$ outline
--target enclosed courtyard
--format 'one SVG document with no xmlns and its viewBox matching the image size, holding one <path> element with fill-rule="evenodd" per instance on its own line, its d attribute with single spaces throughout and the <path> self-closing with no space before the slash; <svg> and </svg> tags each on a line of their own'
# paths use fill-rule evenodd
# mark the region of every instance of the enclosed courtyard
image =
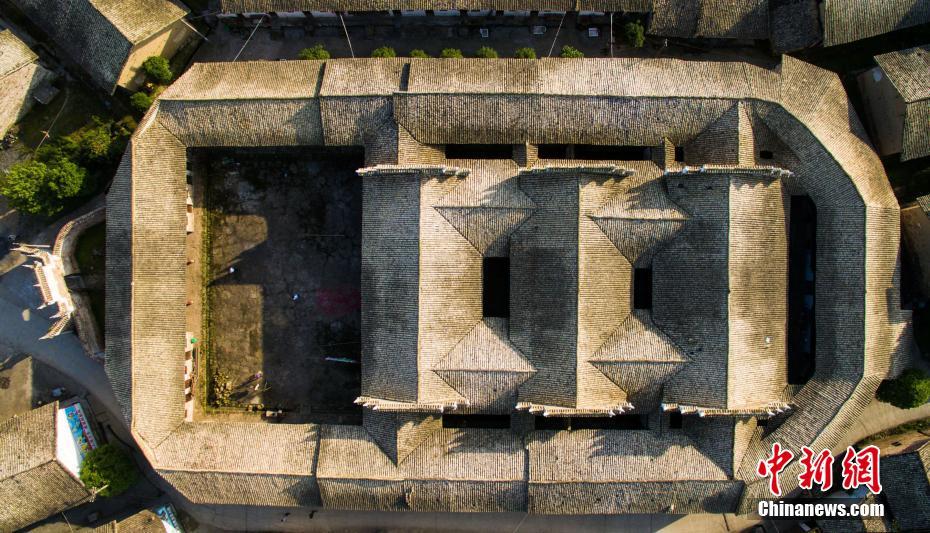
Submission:
<svg viewBox="0 0 930 533">
<path fill-rule="evenodd" d="M 294 150 L 199 150 L 194 158 L 194 176 L 201 179 L 203 195 L 204 259 L 206 350 L 202 350 L 207 404 L 227 414 L 239 410 L 283 412 L 273 419 L 294 422 L 358 423 L 361 414 L 353 402 L 359 393 L 360 313 L 361 182 L 354 171 L 364 165 L 360 151 Z"/>
</svg>

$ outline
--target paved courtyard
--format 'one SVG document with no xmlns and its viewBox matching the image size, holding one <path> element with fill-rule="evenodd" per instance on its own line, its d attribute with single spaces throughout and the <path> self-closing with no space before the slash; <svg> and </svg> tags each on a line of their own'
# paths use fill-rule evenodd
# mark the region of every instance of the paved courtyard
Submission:
<svg viewBox="0 0 930 533">
<path fill-rule="evenodd" d="M 221 381 L 228 381 L 233 388 L 229 399 L 236 405 L 263 404 L 266 409 L 285 409 L 287 422 L 360 423 L 360 411 L 352 402 L 359 395 L 361 236 L 361 182 L 353 171 L 364 165 L 361 155 L 295 152 L 252 153 L 217 152 L 210 154 L 205 185 L 211 222 L 212 279 L 208 286 L 211 318 L 211 356 Z"/>
</svg>

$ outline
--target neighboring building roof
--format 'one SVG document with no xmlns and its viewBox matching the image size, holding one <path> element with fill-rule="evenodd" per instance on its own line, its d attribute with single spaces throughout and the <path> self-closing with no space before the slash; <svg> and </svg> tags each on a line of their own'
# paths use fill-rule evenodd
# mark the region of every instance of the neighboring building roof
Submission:
<svg viewBox="0 0 930 533">
<path fill-rule="evenodd" d="M 0 526 L 4 529 L 17 529 L 43 519 L 57 512 L 67 509 L 88 497 L 90 493 L 79 480 L 58 462 L 56 450 L 58 403 L 54 402 L 11 419 L 0 425 Z"/>
<path fill-rule="evenodd" d="M 114 90 L 132 48 L 185 16 L 189 12 L 178 0 L 75 0 L 52 7 L 46 0 L 12 0 L 13 4 L 20 9 L 55 42 L 58 48 L 68 55 L 89 74 L 92 80 L 108 92 Z"/>
<path fill-rule="evenodd" d="M 195 65 L 160 97 L 135 132 L 107 198 L 107 371 L 139 446 L 162 476 L 194 503 L 436 511 L 525 511 L 549 513 L 716 512 L 744 510 L 768 490 L 754 469 L 775 440 L 792 449 L 846 447 L 845 428 L 861 412 L 907 342 L 909 313 L 900 309 L 897 287 L 899 209 L 891 188 L 836 75 L 786 56 L 776 70 L 735 62 L 693 62 L 669 59 L 425 60 L 414 59 L 259 62 Z M 363 184 L 362 379 L 363 426 L 184 422 L 186 163 L 188 147 L 345 146 L 364 144 L 367 167 L 358 171 Z M 804 387 L 788 387 L 785 369 L 786 194 L 808 194 L 817 206 L 817 366 L 813 378 Z M 654 161 L 540 161 L 535 145 L 548 143 L 654 147 Z M 482 318 L 481 271 L 484 256 L 511 256 L 511 318 Z M 648 417 L 648 430 L 536 431 L 528 413 L 555 416 L 609 416 L 628 411 Z M 517 144 L 520 160 L 447 160 L 436 144 Z M 444 429 L 440 412 L 510 414 L 512 429 Z M 631 309 L 634 267 L 653 266 L 653 309 Z M 755 421 L 787 407 L 792 413 L 766 434 Z M 671 429 L 662 408 L 689 414 L 680 429 Z M 787 491 L 796 488 L 797 463 L 781 475 Z M 685 163 L 675 161 L 675 147 L 684 148 Z"/>
<path fill-rule="evenodd" d="M 482 0 L 447 0 L 439 2 L 428 0 L 405 1 L 395 0 L 220 0 L 220 11 L 226 13 L 262 12 L 329 11 L 374 11 L 397 10 L 499 10 L 528 11 L 537 10 L 560 11 L 616 11 L 647 12 L 651 10 L 653 0 L 559 0 L 547 2 L 536 0 L 508 0 L 504 1 Z"/>
<path fill-rule="evenodd" d="M 162 513 L 169 517 L 169 521 L 176 521 L 177 517 L 173 506 L 169 503 L 140 511 L 121 520 L 114 520 L 93 529 L 94 533 L 117 533 L 121 532 L 130 533 L 165 533 L 166 530 L 171 531 L 179 531 L 176 529 L 170 529 L 166 526 L 165 519 L 157 513 Z M 172 528 L 176 525 L 172 524 Z"/>
<path fill-rule="evenodd" d="M 839 45 L 905 28 L 922 24 L 930 23 L 930 4 L 925 0 L 826 0 L 824 10 L 824 46 Z"/>
<path fill-rule="evenodd" d="M 901 453 L 882 457 L 880 466 L 882 486 L 888 505 L 899 529 L 904 531 L 925 529 L 930 522 L 930 441 L 924 441 L 921 445 L 913 447 Z"/>
<path fill-rule="evenodd" d="M 0 79 L 4 78 L 23 67 L 36 61 L 38 57 L 27 45 L 13 34 L 9 29 L 0 30 Z"/>
<path fill-rule="evenodd" d="M 664 36 L 677 37 L 764 39 L 769 38 L 769 0 L 746 0 L 742 1 L 722 0 L 655 0 L 653 19 L 649 28 L 650 33 Z"/>
<path fill-rule="evenodd" d="M 930 45 L 878 55 L 874 58 L 900 95 L 905 104 L 905 120 L 903 132 L 901 159 L 906 160 L 930 155 L 930 83 Z"/>
</svg>

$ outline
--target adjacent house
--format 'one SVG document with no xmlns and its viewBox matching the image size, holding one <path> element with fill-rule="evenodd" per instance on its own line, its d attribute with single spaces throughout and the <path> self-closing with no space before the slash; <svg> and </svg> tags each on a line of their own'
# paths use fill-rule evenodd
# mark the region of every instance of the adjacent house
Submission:
<svg viewBox="0 0 930 533">
<path fill-rule="evenodd" d="M 164 503 L 141 511 L 123 519 L 111 521 L 94 529 L 94 533 L 184 533 L 184 529 L 179 520 L 174 507 L 171 503 Z"/>
<path fill-rule="evenodd" d="M 823 14 L 824 46 L 840 45 L 910 27 L 930 23 L 930 3 L 925 0 L 826 0 L 822 5 Z"/>
<path fill-rule="evenodd" d="M 777 441 L 787 448 L 841 449 L 849 444 L 845 432 L 910 346 L 910 312 L 901 308 L 898 280 L 899 208 L 884 171 L 835 74 L 786 56 L 777 67 L 653 58 L 514 60 L 417 59 L 250 62 L 195 65 L 163 93 L 136 130 L 107 198 L 106 369 L 134 437 L 157 472 L 193 503 L 212 506 L 292 507 L 440 512 L 625 513 L 749 512 L 769 488 L 755 467 Z M 364 150 L 361 258 L 361 420 L 359 424 L 236 422 L 185 416 L 187 332 L 197 332 L 185 310 L 192 278 L 186 213 L 191 149 L 219 146 L 244 152 L 259 147 Z M 786 493 L 797 488 L 800 464 L 795 460 L 780 476 Z"/>
<path fill-rule="evenodd" d="M 182 18 L 190 12 L 177 0 L 76 0 L 62 3 L 45 0 L 10 0 L 13 4 L 27 15 L 35 25 L 45 32 L 58 50 L 80 66 L 94 83 L 111 94 L 117 86 L 135 90 L 142 81 L 140 69 L 143 60 L 154 55 L 161 55 L 169 58 L 195 34 Z"/>
<path fill-rule="evenodd" d="M 0 137 L 32 108 L 37 96 L 41 98 L 45 94 L 50 83 L 54 78 L 54 74 L 39 63 L 37 55 L 21 40 L 8 29 L 0 29 Z"/>
<path fill-rule="evenodd" d="M 930 156 L 930 45 L 883 54 L 875 57 L 878 66 L 860 75 L 858 81 L 865 102 L 867 123 L 878 151 L 882 156 L 900 154 L 901 161 Z"/>
<path fill-rule="evenodd" d="M 0 529 L 7 530 L 21 528 L 88 500 L 93 495 L 79 479 L 80 466 L 87 451 L 98 445 L 82 403 L 70 401 L 62 404 L 54 402 L 15 417 L 0 425 Z"/>
<path fill-rule="evenodd" d="M 924 530 L 930 522 L 930 440 L 924 439 L 882 457 L 880 466 L 883 491 L 887 501 L 888 509 L 897 525 L 897 530 L 904 531 Z"/>
</svg>

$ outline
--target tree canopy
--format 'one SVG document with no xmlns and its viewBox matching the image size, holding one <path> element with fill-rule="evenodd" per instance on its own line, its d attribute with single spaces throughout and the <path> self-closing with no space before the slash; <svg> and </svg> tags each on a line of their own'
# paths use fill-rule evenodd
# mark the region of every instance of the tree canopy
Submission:
<svg viewBox="0 0 930 533">
<path fill-rule="evenodd" d="M 371 57 L 376 58 L 392 58 L 396 57 L 396 52 L 392 47 L 386 46 L 382 46 L 372 51 Z"/>
<path fill-rule="evenodd" d="M 174 76 L 167 59 L 161 56 L 151 56 L 143 62 L 142 67 L 148 79 L 157 84 L 167 84 L 171 82 Z"/>
<path fill-rule="evenodd" d="M 317 44 L 311 47 L 302 49 L 298 54 L 298 58 L 302 60 L 323 60 L 330 59 L 331 57 L 330 53 L 324 48 L 322 44 Z"/>
<path fill-rule="evenodd" d="M 105 497 L 111 497 L 122 493 L 135 484 L 138 478 L 138 471 L 132 460 L 125 452 L 111 444 L 105 444 L 88 452 L 84 459 L 79 475 L 80 479 L 88 488 L 96 490 L 101 489 L 98 494 Z"/>
<path fill-rule="evenodd" d="M 47 161 L 34 160 L 13 165 L 0 179 L 0 193 L 7 198 L 11 206 L 27 213 L 48 216 L 52 216 L 64 210 L 69 200 L 79 195 L 84 189 L 88 173 L 86 169 L 63 157 L 55 157 Z"/>
<path fill-rule="evenodd" d="M 903 409 L 908 409 L 920 406 L 930 401 L 930 378 L 920 369 L 908 369 L 902 373 L 898 379 L 883 381 L 879 387 L 876 394 L 877 399 Z"/>
</svg>

